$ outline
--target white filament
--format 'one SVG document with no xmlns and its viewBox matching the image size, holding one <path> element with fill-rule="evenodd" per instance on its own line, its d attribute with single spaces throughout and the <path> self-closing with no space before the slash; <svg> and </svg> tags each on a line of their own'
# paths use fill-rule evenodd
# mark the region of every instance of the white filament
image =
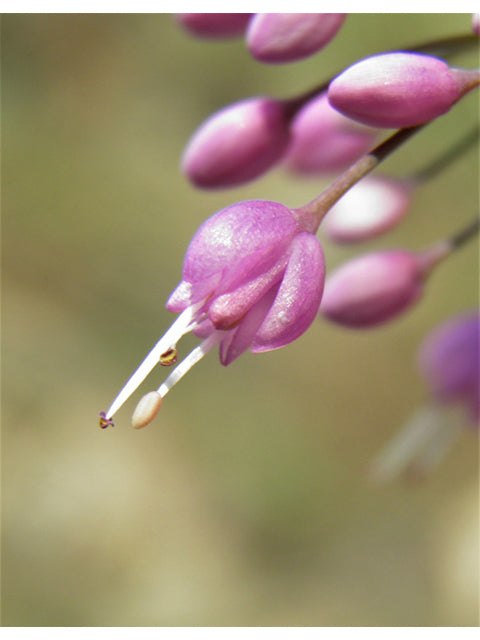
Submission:
<svg viewBox="0 0 480 640">
<path fill-rule="evenodd" d="M 460 427 L 458 422 L 451 420 L 438 406 L 428 406 L 422 408 L 415 413 L 400 432 L 392 439 L 374 462 L 371 471 L 371 479 L 378 482 L 390 481 L 408 470 L 423 475 L 429 472 L 431 468 L 437 464 L 460 432 Z"/>
<path fill-rule="evenodd" d="M 175 345 L 180 338 L 187 333 L 192 330 L 196 323 L 194 322 L 196 313 L 204 305 L 204 300 L 185 309 L 148 354 L 121 390 L 113 402 L 106 414 L 106 419 L 111 418 L 138 387 L 157 364 L 161 355 L 171 347 Z"/>
<path fill-rule="evenodd" d="M 190 353 L 185 359 L 180 362 L 158 389 L 157 391 L 163 398 L 174 385 L 200 360 L 213 348 L 221 341 L 225 334 L 220 331 L 215 331 L 199 345 L 194 349 Z"/>
</svg>

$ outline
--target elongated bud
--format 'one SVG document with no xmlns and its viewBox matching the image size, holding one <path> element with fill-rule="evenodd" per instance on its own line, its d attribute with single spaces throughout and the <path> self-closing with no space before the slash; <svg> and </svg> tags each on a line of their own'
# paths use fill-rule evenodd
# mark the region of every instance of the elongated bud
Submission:
<svg viewBox="0 0 480 640">
<path fill-rule="evenodd" d="M 195 185 L 202 188 L 223 188 L 236 186 L 250 181 L 258 177 L 278 162 L 286 151 L 290 138 L 288 127 L 287 109 L 281 102 L 261 97 L 251 99 L 234 104 L 214 114 L 199 128 L 190 141 L 184 153 L 182 161 L 182 170 Z"/>
<path fill-rule="evenodd" d="M 345 244 L 361 242 L 378 236 L 394 228 L 407 214 L 410 203 L 410 195 L 412 187 L 406 181 L 379 176 L 367 176 L 344 194 L 337 204 L 332 207 L 326 216 L 321 227 L 327 237 L 335 242 Z"/>
<path fill-rule="evenodd" d="M 354 64 L 333 80 L 328 89 L 328 96 L 331 105 L 345 115 L 364 124 L 376 127 L 393 128 L 405 128 L 425 123 L 447 112 L 462 95 L 480 83 L 479 71 L 453 69 L 440 59 L 430 56 L 412 53 L 388 53 L 370 57 Z"/>
<path fill-rule="evenodd" d="M 175 15 L 180 24 L 195 36 L 205 38 L 232 38 L 241 36 L 245 31 L 252 14 L 232 13 L 184 13 Z"/>
<path fill-rule="evenodd" d="M 361 256 L 348 262 L 335 271 L 327 279 L 320 307 L 320 314 L 335 323 L 352 328 L 363 328 L 374 327 L 390 320 L 412 306 L 422 296 L 425 278 L 434 264 L 448 253 L 448 247 L 440 245 L 432 250 L 419 254 L 398 250 L 374 253 Z"/>
<path fill-rule="evenodd" d="M 151 391 L 141 398 L 132 416 L 132 426 L 136 429 L 142 428 L 150 423 L 154 419 L 161 407 L 162 402 L 162 398 L 157 391 Z"/>
<path fill-rule="evenodd" d="M 346 169 L 371 148 L 377 134 L 376 130 L 365 127 L 344 116 L 331 106 L 326 92 L 307 103 L 295 116 L 291 125 L 291 131 L 292 141 L 287 154 L 286 163 L 289 169 L 298 173 L 316 175 L 320 173 L 335 173 Z"/>
<path fill-rule="evenodd" d="M 326 13 L 310 14 L 295 14 L 259 13 L 252 18 L 247 33 L 247 46 L 251 53 L 257 60 L 268 63 L 284 63 L 296 61 L 312 55 L 324 47 L 336 34 L 342 25 L 347 14 L 330 14 Z"/>
</svg>

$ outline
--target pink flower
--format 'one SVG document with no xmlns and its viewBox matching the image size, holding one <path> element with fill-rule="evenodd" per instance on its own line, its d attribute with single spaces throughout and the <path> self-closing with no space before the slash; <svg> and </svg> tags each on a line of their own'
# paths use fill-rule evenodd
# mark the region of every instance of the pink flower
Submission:
<svg viewBox="0 0 480 640">
<path fill-rule="evenodd" d="M 167 308 L 181 315 L 154 347 L 127 383 L 103 418 L 104 424 L 111 423 L 112 416 L 160 360 L 170 360 L 181 337 L 191 331 L 205 339 L 173 371 L 157 391 L 144 402 L 145 410 L 138 412 L 134 426 L 145 426 L 149 412 L 156 413 L 164 396 L 188 370 L 216 345 L 220 345 L 220 361 L 226 366 L 248 349 L 255 354 L 285 346 L 302 335 L 315 319 L 324 286 L 325 266 L 322 248 L 312 229 L 315 225 L 299 211 L 291 210 L 279 203 L 264 201 L 248 201 L 228 207 L 208 219 L 199 229 L 192 240 L 185 257 L 182 280 L 168 300 Z"/>
<path fill-rule="evenodd" d="M 405 474 L 416 479 L 425 477 L 440 461 L 450 448 L 457 437 L 464 431 L 465 417 L 458 413 L 458 409 L 466 411 L 467 424 L 472 423 L 478 427 L 480 394 L 480 353 L 479 348 L 480 318 L 477 310 L 456 317 L 440 325 L 429 335 L 420 348 L 418 359 L 419 368 L 429 388 L 432 397 L 430 403 L 414 412 L 403 427 L 387 445 L 374 462 L 372 466 L 372 478 L 377 481 L 384 482 Z"/>
</svg>

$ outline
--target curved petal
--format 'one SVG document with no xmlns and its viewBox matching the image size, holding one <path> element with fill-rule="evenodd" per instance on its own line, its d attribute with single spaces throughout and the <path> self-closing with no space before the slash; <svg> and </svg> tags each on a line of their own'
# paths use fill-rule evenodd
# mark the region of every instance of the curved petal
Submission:
<svg viewBox="0 0 480 640">
<path fill-rule="evenodd" d="M 221 274 L 215 274 L 210 278 L 193 284 L 182 280 L 170 296 L 166 304 L 166 308 L 170 311 L 177 313 L 182 311 L 189 306 L 209 297 L 214 291 L 220 279 Z"/>
<path fill-rule="evenodd" d="M 242 284 L 230 292 L 219 296 L 214 299 L 211 304 L 208 311 L 208 316 L 217 329 L 223 330 L 227 330 L 231 328 L 242 319 L 253 306 L 277 283 L 282 279 L 289 257 L 286 252 L 270 269 L 256 277 Z"/>
<path fill-rule="evenodd" d="M 238 327 L 231 331 L 226 332 L 226 337 L 221 341 L 219 353 L 221 363 L 226 366 L 232 362 L 249 348 L 256 333 L 268 312 L 275 298 L 278 288 L 278 284 L 272 287 L 249 311 L 243 319 Z"/>
<path fill-rule="evenodd" d="M 297 224 L 292 212 L 282 204 L 266 201 L 249 201 L 233 205 L 219 212 L 204 222 L 193 238 L 187 251 L 183 271 L 183 280 L 193 283 L 205 280 L 218 273 L 222 273 L 221 292 L 229 291 L 246 279 L 257 276 L 271 266 L 286 249 L 297 232 Z"/>
<path fill-rule="evenodd" d="M 251 351 L 255 353 L 267 351 L 282 347 L 296 339 L 305 332 L 312 323 L 318 311 L 324 287 L 325 273 L 325 262 L 322 248 L 318 239 L 313 235 L 307 232 L 302 232 L 293 241 L 291 247 L 291 253 L 284 277 L 272 306 L 255 336 L 252 346 Z"/>
</svg>

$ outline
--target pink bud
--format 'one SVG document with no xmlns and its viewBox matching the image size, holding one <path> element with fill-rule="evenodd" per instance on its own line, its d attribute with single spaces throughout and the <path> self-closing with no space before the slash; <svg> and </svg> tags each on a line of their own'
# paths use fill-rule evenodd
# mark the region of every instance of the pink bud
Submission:
<svg viewBox="0 0 480 640">
<path fill-rule="evenodd" d="M 177 20 L 189 31 L 196 36 L 207 38 L 227 38 L 241 36 L 245 31 L 252 14 L 232 13 L 184 13 L 176 15 Z"/>
<path fill-rule="evenodd" d="M 479 72 L 448 68 L 447 64 L 441 60 L 431 56 L 412 53 L 388 53 L 370 57 L 354 64 L 333 80 L 328 89 L 328 95 L 331 105 L 345 115 L 367 125 L 388 128 L 400 128 L 418 125 L 429 121 L 447 112 L 462 95 L 480 83 Z"/>
<path fill-rule="evenodd" d="M 374 238 L 395 227 L 407 214 L 410 203 L 411 186 L 406 181 L 380 176 L 367 176 L 347 192 L 330 210 L 322 223 L 322 228 L 328 238 L 338 243 L 355 243 Z"/>
<path fill-rule="evenodd" d="M 247 33 L 247 45 L 252 55 L 258 60 L 268 63 L 283 63 L 296 61 L 312 55 L 325 46 L 335 35 L 337 34 L 347 14 L 286 14 L 268 13 L 266 14 L 256 14 L 250 23 Z"/>
<path fill-rule="evenodd" d="M 392 250 L 364 255 L 350 261 L 338 268 L 327 280 L 320 308 L 321 314 L 328 319 L 343 326 L 354 328 L 368 328 L 381 324 L 395 317 L 413 305 L 422 295 L 425 277 L 428 272 L 428 268 L 432 266 L 433 254 L 417 254 L 399 250 Z"/>
<path fill-rule="evenodd" d="M 281 102 L 265 98 L 253 98 L 232 105 L 211 116 L 196 132 L 185 149 L 182 161 L 182 170 L 196 186 L 203 188 L 224 188 L 243 184 L 258 177 L 278 162 L 286 151 L 290 140 L 287 110 Z"/>
<path fill-rule="evenodd" d="M 474 13 L 472 16 L 472 29 L 474 33 L 480 36 L 480 13 Z"/>
<path fill-rule="evenodd" d="M 362 155 L 370 149 L 376 136 L 376 130 L 365 127 L 344 116 L 329 105 L 327 94 L 323 93 L 309 102 L 297 113 L 292 122 L 291 128 L 292 142 L 288 151 L 287 164 L 290 169 L 299 173 L 317 175 L 322 172 L 333 173 L 346 169 Z"/>
</svg>

